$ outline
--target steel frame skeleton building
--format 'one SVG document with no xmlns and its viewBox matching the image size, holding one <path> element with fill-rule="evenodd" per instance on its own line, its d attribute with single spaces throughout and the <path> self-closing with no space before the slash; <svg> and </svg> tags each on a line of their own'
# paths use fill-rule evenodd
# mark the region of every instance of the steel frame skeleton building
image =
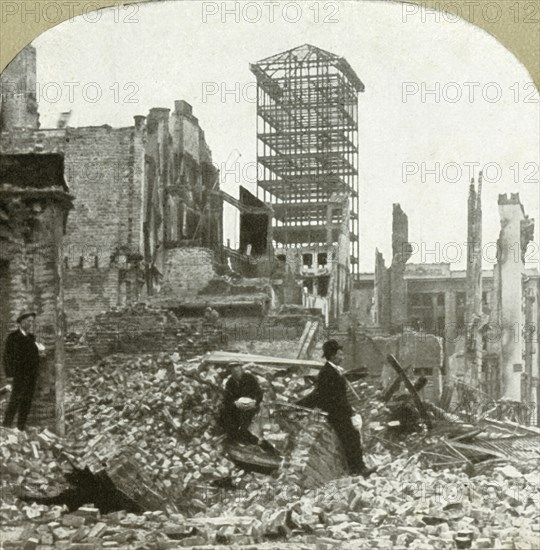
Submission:
<svg viewBox="0 0 540 550">
<path fill-rule="evenodd" d="M 345 218 L 344 208 L 350 208 L 350 262 L 353 273 L 358 273 L 359 243 L 358 130 L 358 93 L 364 90 L 363 84 L 345 59 L 311 45 L 307 44 L 267 58 L 249 66 L 257 80 L 257 123 L 258 197 L 272 205 L 274 212 L 273 240 L 278 247 L 330 246 L 336 243 L 342 222 Z M 334 207 L 341 201 L 342 209 Z"/>
</svg>

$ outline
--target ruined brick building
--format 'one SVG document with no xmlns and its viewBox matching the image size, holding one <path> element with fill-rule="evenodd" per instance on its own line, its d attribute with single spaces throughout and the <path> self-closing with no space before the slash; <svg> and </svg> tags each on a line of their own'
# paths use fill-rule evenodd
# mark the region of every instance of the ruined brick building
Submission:
<svg viewBox="0 0 540 550">
<path fill-rule="evenodd" d="M 264 99 L 257 109 L 257 119 L 267 120 L 258 135 L 265 148 L 257 157 L 269 179 L 259 181 L 260 199 L 241 187 L 239 200 L 219 190 L 219 176 L 203 132 L 188 103 L 176 100 L 173 112 L 166 108 L 152 108 L 147 116 L 136 116 L 132 126 L 117 129 L 110 126 L 40 129 L 35 95 L 36 81 L 36 50 L 30 45 L 8 66 L 2 76 L 1 144 L 4 154 L 63 154 L 66 180 L 76 200 L 67 224 L 64 246 L 65 287 L 65 309 L 68 322 L 78 323 L 104 310 L 156 296 L 183 299 L 200 291 L 218 271 L 235 271 L 251 277 L 271 277 L 281 303 L 322 309 L 327 323 L 348 308 L 352 270 L 358 265 L 358 208 L 357 95 L 364 86 L 345 60 L 308 44 L 251 66 Z M 225 201 L 241 212 L 238 250 L 223 245 L 223 205 Z M 293 109 L 296 113 L 283 129 L 278 121 Z M 309 75 L 316 69 L 321 74 L 315 87 Z M 283 168 L 292 162 L 298 164 L 294 170 Z M 183 274 L 183 266 L 195 268 Z"/>
<path fill-rule="evenodd" d="M 69 195 L 64 176 L 63 156 L 56 154 L 2 155 L 0 157 L 0 237 L 1 339 L 0 352 L 9 329 L 13 328 L 15 317 L 24 309 L 31 309 L 39 313 L 39 336 L 47 351 L 41 362 L 34 406 L 31 413 L 30 422 L 38 422 L 62 416 L 63 392 L 64 341 L 63 322 L 63 273 L 62 242 L 73 197 Z M 3 368 L 0 375 L 0 382 L 3 382 L 4 372 Z M 62 433 L 63 425 L 57 425 L 58 431 Z"/>
<path fill-rule="evenodd" d="M 109 126 L 43 129 L 39 127 L 34 94 L 30 90 L 35 89 L 35 49 L 29 45 L 2 74 L 3 87 L 1 148 L 4 154 L 18 155 L 39 154 L 63 155 L 66 181 L 76 199 L 67 223 L 63 249 L 65 306 L 68 324 L 88 319 L 105 310 L 137 301 L 158 288 L 163 277 L 168 257 L 187 242 L 207 246 L 218 241 L 220 219 L 210 208 L 210 192 L 217 184 L 218 172 L 212 163 L 211 151 L 190 105 L 184 101 L 175 101 L 175 109 L 152 108 L 147 117 L 136 115 L 133 127 L 115 128 Z"/>
</svg>

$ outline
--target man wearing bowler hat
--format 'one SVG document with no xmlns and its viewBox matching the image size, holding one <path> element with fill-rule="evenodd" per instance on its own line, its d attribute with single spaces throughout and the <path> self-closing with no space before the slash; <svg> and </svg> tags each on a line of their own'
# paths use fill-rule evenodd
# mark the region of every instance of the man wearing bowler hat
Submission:
<svg viewBox="0 0 540 550">
<path fill-rule="evenodd" d="M 323 344 L 323 355 L 326 360 L 317 377 L 315 391 L 301 402 L 304 406 L 317 407 L 328 413 L 328 420 L 338 436 L 344 448 L 350 473 L 367 476 L 373 473 L 374 469 L 368 468 L 364 462 L 360 434 L 353 423 L 354 412 L 348 401 L 347 394 L 347 382 L 344 376 L 344 369 L 340 366 L 344 357 L 342 347 L 337 341 L 332 339 Z"/>
<path fill-rule="evenodd" d="M 30 310 L 22 311 L 17 320 L 18 328 L 9 334 L 6 340 L 3 359 L 6 375 L 13 378 L 11 396 L 5 414 L 3 425 L 10 428 L 14 419 L 17 414 L 17 426 L 20 430 L 24 430 L 31 407 L 39 368 L 39 357 L 40 351 L 44 351 L 43 345 L 36 342 L 33 330 L 36 313 Z"/>
</svg>

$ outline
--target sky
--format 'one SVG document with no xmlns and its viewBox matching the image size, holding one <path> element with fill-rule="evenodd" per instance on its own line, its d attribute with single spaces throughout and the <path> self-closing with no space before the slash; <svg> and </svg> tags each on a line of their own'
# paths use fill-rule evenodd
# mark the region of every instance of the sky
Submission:
<svg viewBox="0 0 540 550">
<path fill-rule="evenodd" d="M 146 115 L 151 107 L 174 107 L 174 100 L 183 99 L 191 104 L 212 150 L 214 162 L 222 171 L 221 188 L 237 197 L 239 184 L 256 191 L 256 114 L 254 78 L 248 65 L 306 42 L 346 58 L 366 87 L 359 97 L 360 271 L 373 272 L 376 247 L 391 261 L 392 203 L 399 203 L 409 217 L 409 239 L 413 244 L 412 263 L 448 261 L 453 269 L 466 268 L 467 201 L 469 181 L 484 166 L 483 205 L 484 269 L 494 266 L 493 246 L 500 229 L 497 199 L 499 193 L 519 192 L 527 214 L 539 221 L 540 106 L 531 77 L 519 61 L 492 36 L 465 21 L 388 1 L 336 2 L 290 2 L 271 7 L 269 2 L 195 2 L 174 0 L 92 12 L 57 26 L 33 41 L 37 49 L 38 91 L 42 127 L 54 127 L 61 112 L 72 110 L 70 127 L 110 124 L 115 127 L 132 126 L 134 115 Z M 539 266 L 538 227 L 527 255 L 528 265 Z M 225 233 L 234 236 L 239 221 L 227 215 Z"/>
</svg>

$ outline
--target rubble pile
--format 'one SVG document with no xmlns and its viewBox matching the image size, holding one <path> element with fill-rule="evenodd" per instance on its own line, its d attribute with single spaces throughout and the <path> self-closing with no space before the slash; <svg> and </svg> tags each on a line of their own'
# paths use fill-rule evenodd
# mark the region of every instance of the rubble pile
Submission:
<svg viewBox="0 0 540 550">
<path fill-rule="evenodd" d="M 111 355 L 88 368 L 71 371 L 66 394 L 66 412 L 67 438 L 61 441 L 49 431 L 47 437 L 30 431 L 28 435 L 9 430 L 10 437 L 3 441 L 2 451 L 9 457 L 14 456 L 10 463 L 26 466 L 8 466 L 21 477 L 11 481 L 18 483 L 28 479 L 35 489 L 34 479 L 49 487 L 64 487 L 62 474 L 71 464 L 80 468 L 89 466 L 96 472 L 117 455 L 119 450 L 136 445 L 136 459 L 144 466 L 146 477 L 154 483 L 162 482 L 170 498 L 183 510 L 203 509 L 206 505 L 197 488 L 217 480 L 230 478 L 233 484 L 254 482 L 268 477 L 245 473 L 227 459 L 221 435 L 216 425 L 223 384 L 229 373 L 226 367 L 210 367 L 199 359 L 184 361 L 178 354 Z M 311 383 L 306 377 L 293 377 L 278 369 L 267 369 L 253 365 L 252 371 L 257 374 L 265 392 L 265 401 L 279 400 L 290 401 Z M 262 432 L 283 452 L 290 446 L 289 435 L 272 417 L 264 406 L 253 430 Z M 50 436 L 57 457 L 61 456 L 60 465 L 50 466 L 56 458 L 48 447 L 42 450 L 40 440 Z M 52 473 L 44 477 L 42 471 Z"/>
<path fill-rule="evenodd" d="M 449 441 L 450 432 L 439 423 L 429 435 L 422 431 L 394 441 L 382 430 L 386 408 L 375 388 L 362 380 L 353 384 L 369 440 L 367 461 L 380 467 L 370 478 L 346 477 L 344 464 L 327 450 L 336 443 L 322 416 L 292 407 L 279 409 L 279 403 L 293 403 L 312 389 L 313 371 L 253 365 L 247 368 L 257 376 L 266 393 L 262 410 L 253 427 L 277 448 L 284 458 L 280 471 L 270 475 L 244 471 L 228 459 L 216 421 L 223 384 L 229 373 L 227 367 L 211 366 L 200 357 L 187 360 L 175 352 L 138 355 L 112 355 L 88 368 L 70 372 L 66 411 L 67 436 L 63 440 L 46 430 L 31 429 L 25 433 L 2 428 L 0 448 L 0 473 L 2 484 L 0 521 L 9 528 L 4 547 L 14 547 L 99 548 L 168 548 L 215 544 L 246 544 L 290 540 L 317 547 L 449 549 L 472 538 L 472 548 L 508 547 L 537 548 L 539 542 L 538 460 L 516 462 L 479 460 L 483 467 L 480 475 L 472 475 L 465 460 L 459 467 L 431 469 L 424 455 L 439 453 L 439 446 Z M 87 466 L 94 472 L 105 468 L 118 488 L 145 505 L 146 512 L 101 513 L 94 501 L 67 513 L 66 507 L 31 504 L 20 499 L 21 492 L 56 495 L 67 488 L 66 472 Z M 471 440 L 458 435 L 471 426 L 456 427 L 455 449 Z"/>
<path fill-rule="evenodd" d="M 21 510 L 16 506 L 17 496 L 21 490 L 56 494 L 65 488 L 64 474 L 69 470 L 69 466 L 59 460 L 59 456 L 63 449 L 63 444 L 57 436 L 48 430 L 39 431 L 32 427 L 26 432 L 4 428 L 0 428 L 0 480 L 2 489 L 0 507 L 0 524 L 16 519 L 34 517 L 33 512 L 25 507 Z"/>
<path fill-rule="evenodd" d="M 182 362 L 178 353 L 163 354 L 148 354 L 135 356 L 121 355 L 109 356 L 87 371 L 77 371 L 70 382 L 70 397 L 75 405 L 67 411 L 68 437 L 78 441 L 85 451 L 83 458 L 87 463 L 94 447 L 105 455 L 117 448 L 135 443 L 141 456 L 154 480 L 161 479 L 177 501 L 191 482 L 202 483 L 218 478 L 230 476 L 235 466 L 225 458 L 220 436 L 215 427 L 223 382 L 227 375 L 226 370 L 206 369 L 198 362 Z"/>
<path fill-rule="evenodd" d="M 515 548 L 537 548 L 540 541 L 540 519 L 537 466 L 531 464 L 520 469 L 510 466 L 497 466 L 488 474 L 471 478 L 463 472 L 446 470 L 442 472 L 424 469 L 418 461 L 402 458 L 391 462 L 378 474 L 366 479 L 359 477 L 338 479 L 316 489 L 306 491 L 300 496 L 290 487 L 267 487 L 259 493 L 238 494 L 228 502 L 229 511 L 240 516 L 256 517 L 260 528 L 265 535 L 288 536 L 302 533 L 337 541 L 354 541 L 353 548 L 408 548 L 445 549 L 456 548 L 456 541 L 469 538 L 473 541 L 472 548 Z M 208 514 L 222 515 L 222 506 L 207 509 Z"/>
<path fill-rule="evenodd" d="M 369 479 L 345 477 L 301 494 L 285 485 L 276 485 L 269 480 L 263 485 L 253 477 L 241 490 L 215 490 L 207 496 L 208 509 L 190 518 L 182 514 L 158 511 L 135 514 L 120 512 L 104 515 L 90 505 L 68 514 L 61 508 L 36 505 L 22 505 L 26 527 L 6 531 L 17 540 L 58 548 L 171 548 L 215 544 L 251 544 L 266 540 L 297 540 L 323 548 L 382 548 L 398 550 L 407 548 L 426 549 L 454 549 L 458 540 L 472 539 L 472 548 L 537 548 L 540 534 L 538 480 L 537 470 L 533 464 L 519 469 L 508 465 L 494 467 L 489 473 L 471 478 L 463 472 L 446 470 L 442 472 L 424 469 L 415 457 L 404 457 L 389 463 Z M 21 449 L 27 449 L 40 434 L 34 433 L 28 437 L 21 433 Z M 14 524 L 5 520 L 8 505 L 2 504 L 3 525 Z"/>
</svg>

